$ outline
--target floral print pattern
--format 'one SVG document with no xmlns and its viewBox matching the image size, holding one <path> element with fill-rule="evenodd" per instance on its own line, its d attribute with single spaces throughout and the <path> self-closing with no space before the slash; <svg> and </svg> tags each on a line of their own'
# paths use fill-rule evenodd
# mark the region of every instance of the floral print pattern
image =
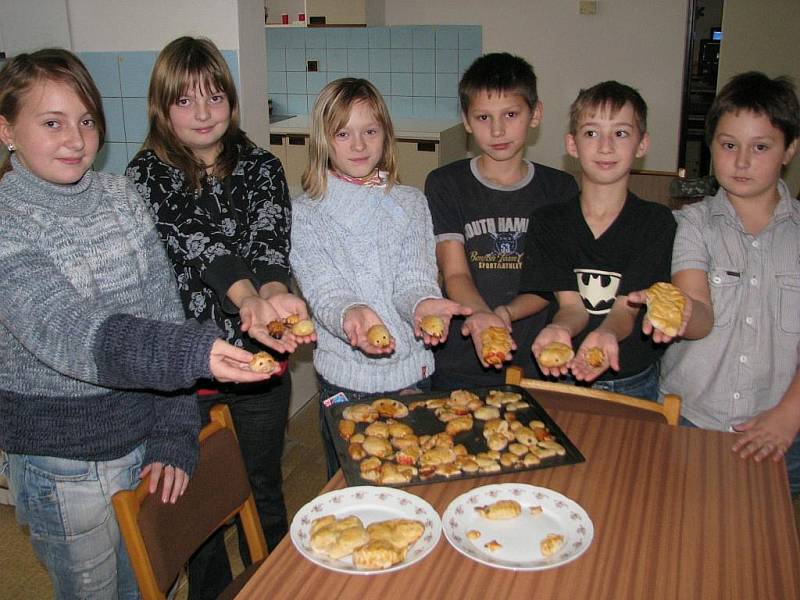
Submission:
<svg viewBox="0 0 800 600">
<path fill-rule="evenodd" d="M 254 349 L 253 343 L 241 332 L 239 319 L 232 304 L 225 301 L 224 292 L 236 280 L 249 277 L 257 288 L 270 281 L 287 282 L 289 277 L 288 257 L 291 210 L 289 194 L 282 165 L 275 156 L 259 147 L 240 148 L 240 158 L 231 175 L 223 180 L 209 176 L 198 194 L 187 189 L 186 179 L 180 170 L 163 162 L 151 150 L 143 150 L 131 161 L 126 172 L 149 208 L 172 263 L 187 317 L 202 321 L 214 319 L 230 343 Z"/>
</svg>

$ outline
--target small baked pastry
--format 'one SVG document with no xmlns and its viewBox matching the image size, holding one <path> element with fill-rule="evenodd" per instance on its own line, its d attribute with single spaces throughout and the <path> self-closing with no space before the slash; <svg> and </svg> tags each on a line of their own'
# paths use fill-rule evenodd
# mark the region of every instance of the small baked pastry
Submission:
<svg viewBox="0 0 800 600">
<path fill-rule="evenodd" d="M 404 560 L 406 553 L 406 548 L 398 548 L 388 541 L 379 539 L 367 543 L 358 548 L 352 553 L 353 563 L 358 569 L 385 569 Z"/>
<path fill-rule="evenodd" d="M 353 461 L 359 461 L 365 458 L 367 454 L 363 447 L 362 443 L 350 443 L 347 448 L 348 454 Z"/>
<path fill-rule="evenodd" d="M 505 452 L 501 454 L 500 460 L 500 464 L 504 467 L 508 468 L 514 466 L 519 460 L 518 456 L 510 452 Z"/>
<path fill-rule="evenodd" d="M 456 418 L 446 423 L 445 432 L 452 436 L 454 436 L 464 431 L 470 431 L 473 426 L 473 418 L 469 415 L 465 415 Z"/>
<path fill-rule="evenodd" d="M 461 389 L 462 390 L 454 390 L 450 395 L 447 405 L 449 407 L 467 407 L 472 402 L 480 399 L 477 395 L 469 391 Z"/>
<path fill-rule="evenodd" d="M 249 369 L 254 372 L 263 373 L 272 373 L 279 369 L 279 364 L 270 354 L 264 351 L 262 351 L 254 354 L 249 364 Z"/>
<path fill-rule="evenodd" d="M 345 407 L 341 416 L 345 419 L 353 421 L 357 423 L 372 423 L 378 420 L 379 416 L 378 411 L 368 404 L 352 404 Z"/>
<path fill-rule="evenodd" d="M 300 320 L 291 327 L 292 334 L 299 336 L 307 336 L 312 334 L 315 330 L 314 326 L 312 321 L 308 319 Z"/>
<path fill-rule="evenodd" d="M 376 410 L 381 417 L 396 419 L 406 417 L 409 413 L 408 407 L 400 401 L 388 398 L 382 398 L 372 402 L 371 406 Z"/>
<path fill-rule="evenodd" d="M 568 363 L 574 356 L 573 350 L 567 345 L 556 341 L 552 341 L 546 345 L 541 351 L 538 360 L 539 364 L 545 367 L 560 367 Z"/>
<path fill-rule="evenodd" d="M 491 390 L 487 395 L 486 404 L 497 407 L 501 407 L 506 404 L 518 401 L 522 398 L 521 394 L 513 392 L 508 392 L 495 390 Z"/>
<path fill-rule="evenodd" d="M 419 446 L 419 440 L 418 436 L 412 434 L 404 437 L 391 437 L 390 440 L 391 443 L 396 449 L 401 450 L 413 446 Z"/>
<path fill-rule="evenodd" d="M 518 457 L 522 457 L 529 452 L 528 446 L 517 442 L 509 444 L 508 451 Z"/>
<path fill-rule="evenodd" d="M 458 413 L 451 409 L 446 407 L 438 408 L 434 411 L 437 418 L 442 422 L 446 423 L 460 417 Z"/>
<path fill-rule="evenodd" d="M 352 516 L 340 519 L 328 515 L 313 522 L 311 530 L 310 543 L 312 550 L 326 555 L 334 559 L 338 559 L 350 554 L 357 548 L 369 542 L 369 535 L 358 517 Z"/>
<path fill-rule="evenodd" d="M 521 513 L 521 505 L 516 500 L 500 500 L 488 505 L 479 507 L 475 507 L 475 511 L 485 518 L 492 520 L 505 520 L 517 518 Z"/>
<path fill-rule="evenodd" d="M 389 432 L 389 436 L 392 438 L 407 438 L 412 437 L 416 439 L 413 428 L 407 424 L 394 421 L 388 424 Z"/>
<path fill-rule="evenodd" d="M 481 537 L 481 532 L 477 530 L 470 530 L 468 531 L 467 531 L 466 535 L 468 539 L 473 540 L 477 539 Z"/>
<path fill-rule="evenodd" d="M 482 355 L 485 362 L 490 365 L 498 365 L 503 363 L 507 358 L 512 348 L 512 343 L 511 338 L 507 329 L 498 327 L 489 327 L 481 332 L 480 336 L 482 344 Z"/>
<path fill-rule="evenodd" d="M 376 324 L 369 328 L 367 332 L 367 338 L 370 344 L 379 348 L 384 348 L 390 345 L 392 338 L 388 330 L 384 325 Z"/>
<path fill-rule="evenodd" d="M 499 419 L 500 415 L 500 409 L 494 406 L 483 406 L 473 411 L 473 416 L 477 419 L 487 421 L 495 419 Z"/>
<path fill-rule="evenodd" d="M 455 462 L 457 456 L 452 448 L 448 448 L 437 446 L 423 452 L 419 460 L 419 464 L 422 466 L 435 466 Z"/>
<path fill-rule="evenodd" d="M 400 449 L 395 453 L 395 459 L 399 465 L 413 465 L 417 463 L 422 453 L 420 447 L 416 445 L 410 445 Z"/>
<path fill-rule="evenodd" d="M 538 440 L 533 430 L 527 427 L 523 426 L 518 428 L 514 432 L 516 441 L 523 445 L 530 446 L 536 444 Z"/>
<path fill-rule="evenodd" d="M 586 350 L 584 354 L 584 359 L 587 365 L 592 368 L 601 368 L 605 361 L 605 354 L 601 347 L 591 347 Z"/>
<path fill-rule="evenodd" d="M 479 466 L 473 456 L 460 456 L 456 462 L 461 469 L 465 473 L 474 473 L 479 470 Z"/>
<path fill-rule="evenodd" d="M 387 439 L 390 437 L 389 432 L 389 426 L 386 422 L 380 421 L 376 421 L 368 425 L 364 431 L 365 436 L 372 436 Z"/>
<path fill-rule="evenodd" d="M 523 458 L 523 466 L 528 467 L 539 465 L 542 462 L 538 455 L 532 452 L 528 452 Z"/>
<path fill-rule="evenodd" d="M 345 440 L 349 440 L 355 432 L 355 422 L 347 419 L 341 419 L 338 424 L 338 432 L 341 438 Z"/>
<path fill-rule="evenodd" d="M 546 557 L 553 555 L 564 545 L 564 536 L 558 534 L 550 533 L 540 541 L 540 549 L 543 556 Z"/>
<path fill-rule="evenodd" d="M 501 548 L 502 548 L 502 544 L 501 544 L 495 540 L 492 540 L 484 544 L 484 548 L 490 552 L 494 552 Z"/>
<path fill-rule="evenodd" d="M 276 339 L 281 339 L 285 330 L 285 326 L 281 321 L 277 320 L 273 320 L 267 324 L 266 328 L 270 336 Z"/>
<path fill-rule="evenodd" d="M 357 443 L 362 444 L 366 438 L 366 436 L 362 433 L 356 433 L 351 436 L 351 437 L 349 441 L 352 443 Z"/>
<path fill-rule="evenodd" d="M 413 472 L 402 468 L 404 467 L 391 462 L 384 462 L 381 467 L 378 482 L 383 485 L 387 485 L 404 484 L 409 482 L 413 476 Z"/>
<path fill-rule="evenodd" d="M 440 338 L 444 335 L 444 320 L 437 315 L 430 315 L 423 317 L 420 321 L 420 329 L 431 337 Z"/>
<path fill-rule="evenodd" d="M 374 436 L 370 436 L 368 435 L 362 445 L 365 451 L 371 456 L 382 458 L 388 457 L 393 451 L 393 449 L 388 439 Z"/>
<path fill-rule="evenodd" d="M 486 436 L 486 441 L 487 447 L 491 450 L 496 451 L 500 451 L 505 450 L 509 442 L 508 438 L 501 434 L 490 434 Z"/>
<path fill-rule="evenodd" d="M 453 476 L 461 474 L 461 469 L 456 462 L 452 463 L 449 463 L 437 465 L 435 470 L 435 474 L 449 478 Z"/>
<path fill-rule="evenodd" d="M 652 326 L 667 335 L 673 337 L 677 335 L 682 323 L 685 298 L 680 289 L 670 283 L 658 282 L 649 287 L 646 293 L 647 310 L 646 315 Z"/>
<path fill-rule="evenodd" d="M 425 528 L 424 524 L 420 521 L 409 519 L 391 519 L 370 524 L 367 528 L 368 533 L 371 541 L 378 540 L 384 540 L 389 542 L 398 547 L 407 547 L 413 544 L 423 535 Z"/>
<path fill-rule="evenodd" d="M 369 481 L 376 481 L 380 478 L 382 462 L 378 457 L 371 456 L 361 461 L 359 465 L 360 473 L 361 477 Z"/>
<path fill-rule="evenodd" d="M 565 456 L 566 452 L 565 448 L 560 444 L 554 441 L 549 440 L 538 441 L 537 446 L 538 448 L 548 450 L 552 450 L 556 455 L 561 456 Z"/>
<path fill-rule="evenodd" d="M 301 320 L 299 315 L 295 314 L 293 314 L 286 317 L 285 317 L 283 321 L 286 326 L 291 328 Z"/>
<path fill-rule="evenodd" d="M 506 411 L 514 412 L 518 410 L 524 410 L 529 408 L 530 406 L 528 403 L 522 400 L 517 401 L 513 402 L 504 405 Z"/>
</svg>

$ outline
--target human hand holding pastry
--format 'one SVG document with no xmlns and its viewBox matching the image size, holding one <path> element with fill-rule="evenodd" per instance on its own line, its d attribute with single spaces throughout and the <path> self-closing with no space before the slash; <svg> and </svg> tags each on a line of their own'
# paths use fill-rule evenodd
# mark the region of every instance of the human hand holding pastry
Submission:
<svg viewBox="0 0 800 600">
<path fill-rule="evenodd" d="M 552 354 L 554 359 L 559 353 L 560 347 L 555 344 L 566 346 L 566 350 L 571 353 L 572 342 L 569 330 L 561 325 L 551 323 L 542 330 L 533 342 L 532 351 L 543 374 L 547 376 L 558 377 L 569 373 L 569 362 L 575 354 L 566 354 L 563 360 L 549 360 Z"/>
<path fill-rule="evenodd" d="M 415 336 L 422 339 L 427 346 L 435 346 L 444 342 L 447 338 L 451 318 L 455 315 L 469 316 L 472 312 L 471 308 L 463 306 L 454 301 L 442 298 L 429 298 L 419 302 L 415 309 L 413 317 Z"/>
<path fill-rule="evenodd" d="M 647 312 L 642 323 L 642 330 L 645 335 L 651 336 L 654 342 L 666 344 L 683 335 L 692 315 L 692 299 L 671 283 L 659 282 L 654 284 L 649 289 L 629 293 L 627 297 L 630 305 L 647 305 Z"/>
<path fill-rule="evenodd" d="M 359 349 L 366 354 L 376 356 L 392 354 L 395 349 L 395 341 L 376 312 L 366 305 L 356 305 L 346 310 L 343 322 L 343 330 L 351 346 Z"/>
<path fill-rule="evenodd" d="M 298 322 L 310 322 L 308 311 L 306 304 L 300 297 L 288 292 L 279 292 L 270 295 L 267 300 L 277 314 L 279 320 L 285 323 L 291 338 L 298 344 L 302 344 L 315 342 L 317 338 L 312 326 L 310 334 L 305 332 L 308 330 L 302 330 L 296 327 L 297 323 L 288 324 L 287 320 L 296 316 Z"/>
<path fill-rule="evenodd" d="M 599 328 L 587 335 L 569 366 L 574 378 L 579 381 L 591 382 L 595 380 L 609 368 L 619 372 L 619 348 L 617 338 L 612 332 Z"/>
<path fill-rule="evenodd" d="M 259 343 L 272 349 L 279 353 L 293 352 L 298 344 L 292 335 L 283 335 L 278 339 L 269 334 L 269 325 L 280 318 L 272 304 L 267 300 L 257 295 L 251 295 L 241 299 L 239 303 L 239 314 L 241 321 L 241 330 Z"/>
<path fill-rule="evenodd" d="M 252 371 L 249 364 L 255 355 L 241 348 L 236 347 L 218 338 L 212 346 L 209 358 L 209 368 L 214 379 L 223 383 L 252 383 L 268 379 L 274 371 L 268 373 Z"/>
<path fill-rule="evenodd" d="M 511 351 L 517 348 L 516 344 L 509 334 L 510 346 L 502 360 L 490 362 L 486 360 L 486 352 L 484 348 L 485 343 L 482 338 L 482 334 L 491 328 L 497 329 L 508 330 L 503 320 L 493 312 L 488 311 L 476 311 L 466 319 L 461 330 L 462 335 L 467 336 L 471 336 L 477 355 L 481 363 L 484 367 L 488 367 L 492 366 L 498 370 L 502 368 L 503 362 L 511 360 Z"/>
</svg>

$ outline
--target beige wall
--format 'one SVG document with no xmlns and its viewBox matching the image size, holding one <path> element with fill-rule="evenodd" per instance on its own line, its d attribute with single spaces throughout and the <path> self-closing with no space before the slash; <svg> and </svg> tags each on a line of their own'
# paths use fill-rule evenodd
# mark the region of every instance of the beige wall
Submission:
<svg viewBox="0 0 800 600">
<path fill-rule="evenodd" d="M 723 16 L 723 38 L 721 46 L 718 87 L 722 87 L 734 74 L 749 70 L 760 70 L 771 76 L 787 75 L 793 78 L 796 85 L 800 86 L 800 21 L 800 3 L 796 0 L 763 0 L 756 2 L 749 0 L 725 0 Z M 797 194 L 800 189 L 800 157 L 796 157 L 787 172 L 786 179 L 792 193 Z"/>
<path fill-rule="evenodd" d="M 399 1 L 385 0 L 385 24 L 478 24 L 483 26 L 483 51 L 507 51 L 521 55 L 533 63 L 540 82 L 540 95 L 544 103 L 544 118 L 536 143 L 529 152 L 531 158 L 549 165 L 567 167 L 563 144 L 568 108 L 580 88 L 608 79 L 617 79 L 639 89 L 650 107 L 649 126 L 652 142 L 649 155 L 638 168 L 673 171 L 677 168 L 677 159 L 687 13 L 687 2 L 678 0 L 599 0 L 597 15 L 587 16 L 578 14 L 578 0 L 407 0 Z"/>
<path fill-rule="evenodd" d="M 2 42 L 0 49 L 6 52 L 8 56 L 45 47 L 57 46 L 71 49 L 67 12 L 65 0 L 0 0 L 0 38 Z"/>
</svg>

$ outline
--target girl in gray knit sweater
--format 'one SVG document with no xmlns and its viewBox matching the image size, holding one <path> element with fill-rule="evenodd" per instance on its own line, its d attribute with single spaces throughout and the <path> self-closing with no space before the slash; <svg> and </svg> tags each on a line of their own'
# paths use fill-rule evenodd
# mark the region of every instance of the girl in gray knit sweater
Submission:
<svg viewBox="0 0 800 600">
<path fill-rule="evenodd" d="M 34 549 L 48 569 L 58 598 L 137 598 L 138 592 L 110 505 L 111 496 L 149 474 L 149 491 L 155 492 L 161 479 L 161 500 L 175 502 L 184 491 L 197 459 L 198 410 L 191 395 L 178 393 L 198 379 L 214 377 L 222 381 L 258 381 L 265 377 L 245 369 L 252 355 L 223 341 L 216 326 L 185 322 L 170 268 L 145 206 L 125 178 L 89 171 L 103 140 L 105 124 L 99 94 L 86 69 L 74 55 L 58 48 L 15 56 L 0 72 L 0 138 L 10 155 L 0 168 L 0 352 L 0 447 L 8 452 L 11 488 L 19 521 L 28 525 Z"/>
<path fill-rule="evenodd" d="M 427 203 L 420 190 L 398 184 L 394 131 L 386 106 L 378 91 L 367 80 L 346 78 L 331 82 L 319 93 L 311 118 L 310 161 L 302 181 L 305 194 L 293 202 L 290 263 L 300 287 L 314 315 L 318 338 L 314 359 L 323 401 L 341 391 L 350 400 L 364 400 L 382 394 L 428 385 L 434 366 L 432 352 L 426 347 L 444 343 L 451 316 L 467 313 L 468 309 L 442 297 L 437 281 L 433 231 Z M 440 338 L 421 331 L 420 320 L 429 315 L 441 316 L 445 330 Z M 321 423 L 330 476 L 339 467 L 324 419 Z M 384 344 L 376 345 L 367 332 L 376 325 L 385 327 L 389 334 Z"/>
</svg>

